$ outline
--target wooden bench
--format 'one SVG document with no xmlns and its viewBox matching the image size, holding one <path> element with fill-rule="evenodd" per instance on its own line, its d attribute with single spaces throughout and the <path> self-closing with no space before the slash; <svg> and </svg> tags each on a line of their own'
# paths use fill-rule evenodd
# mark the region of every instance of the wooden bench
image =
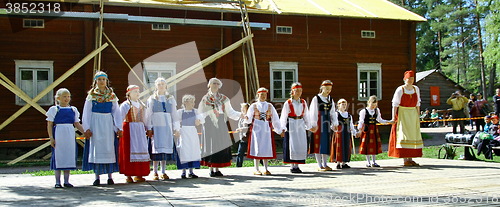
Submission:
<svg viewBox="0 0 500 207">
<path fill-rule="evenodd" d="M 441 150 L 445 148 L 446 147 L 453 147 L 453 154 L 456 154 L 456 149 L 459 147 L 465 147 L 463 148 L 469 147 L 473 149 L 476 149 L 473 145 L 469 144 L 460 144 L 450 143 L 446 143 L 439 149 L 438 154 L 438 158 L 441 159 L 445 159 L 446 159 L 448 155 L 445 152 L 445 155 L 441 158 L 440 153 L 441 155 Z M 472 156 L 471 158 L 464 158 L 468 160 L 477 160 L 476 155 L 474 151 L 475 150 L 471 150 Z M 492 147 L 492 149 L 500 149 L 500 146 L 496 146 L 498 147 Z M 468 149 L 463 149 L 466 150 Z"/>
</svg>

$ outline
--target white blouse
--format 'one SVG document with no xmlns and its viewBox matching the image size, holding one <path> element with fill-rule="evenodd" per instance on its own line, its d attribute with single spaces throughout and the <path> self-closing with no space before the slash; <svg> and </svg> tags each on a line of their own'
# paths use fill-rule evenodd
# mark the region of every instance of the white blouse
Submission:
<svg viewBox="0 0 500 207">
<path fill-rule="evenodd" d="M 379 108 L 376 108 L 375 110 L 368 108 L 370 107 L 366 107 L 366 110 L 367 108 L 369 114 L 372 115 L 376 112 L 374 111 L 376 110 L 377 111 L 377 115 L 376 120 L 380 123 L 388 123 L 389 121 L 381 118 L 381 114 Z M 363 128 L 364 120 L 366 115 L 366 111 L 364 109 L 359 112 L 359 114 L 358 129 L 359 130 L 361 130 Z"/>
<path fill-rule="evenodd" d="M 393 107 L 397 107 L 399 106 L 401 102 L 401 98 L 403 94 L 403 86 L 399 86 L 396 90 L 393 97 L 392 101 L 392 105 Z M 421 99 L 420 95 L 420 91 L 418 87 L 414 85 L 412 86 L 416 89 L 414 90 L 408 90 L 404 89 L 404 92 L 407 94 L 412 94 L 416 93 L 418 96 L 418 101 L 416 106 L 420 106 Z"/>
</svg>

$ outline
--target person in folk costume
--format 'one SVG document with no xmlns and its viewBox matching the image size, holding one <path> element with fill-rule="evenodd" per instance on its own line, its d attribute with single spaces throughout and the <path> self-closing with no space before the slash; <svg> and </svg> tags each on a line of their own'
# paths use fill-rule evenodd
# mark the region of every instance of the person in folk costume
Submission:
<svg viewBox="0 0 500 207">
<path fill-rule="evenodd" d="M 246 123 L 251 123 L 248 144 L 248 152 L 247 157 L 254 159 L 255 170 L 254 175 L 272 175 L 268 170 L 268 159 L 276 159 L 276 152 L 274 139 L 272 133 L 272 128 L 277 133 L 281 133 L 281 129 L 280 118 L 276 110 L 272 104 L 266 101 L 268 92 L 267 88 L 259 88 L 257 91 L 257 101 L 250 106 L 246 115 L 247 119 Z M 259 169 L 259 162 L 262 160 L 266 172 L 262 173 Z"/>
<path fill-rule="evenodd" d="M 413 71 L 406 71 L 404 74 L 404 85 L 398 87 L 395 92 L 392 101 L 393 110 L 392 111 L 392 120 L 394 123 L 391 130 L 388 155 L 391 157 L 403 158 L 404 162 L 404 166 L 420 166 L 412 158 L 422 156 L 423 141 L 421 136 L 419 119 L 420 103 L 420 92 L 418 87 L 413 85 L 415 75 Z"/>
<path fill-rule="evenodd" d="M 281 136 L 284 137 L 283 142 L 283 162 L 292 164 L 290 171 L 293 173 L 302 173 L 298 165 L 301 164 L 305 164 L 305 160 L 307 156 L 307 139 L 306 130 L 310 130 L 313 134 L 317 130 L 316 123 L 311 121 L 306 101 L 300 98 L 302 94 L 302 84 L 298 82 L 292 84 L 291 89 L 291 98 L 284 103 L 280 119 L 282 131 Z"/>
<path fill-rule="evenodd" d="M 132 183 L 135 181 L 142 182 L 146 179 L 142 177 L 150 174 L 150 158 L 148 150 L 148 140 L 146 136 L 145 119 L 145 105 L 139 100 L 140 92 L 140 88 L 136 85 L 129 85 L 126 91 L 127 100 L 122 103 L 120 107 L 123 119 L 123 136 L 120 140 L 119 147 L 119 163 L 120 173 L 127 176 L 126 181 L 128 183 Z M 136 176 L 133 180 L 132 176 Z"/>
<path fill-rule="evenodd" d="M 166 160 L 174 160 L 174 135 L 179 134 L 179 125 L 175 123 L 179 120 L 176 107 L 177 105 L 175 98 L 167 92 L 167 81 L 162 77 L 160 77 L 155 80 L 155 92 L 147 99 L 146 120 L 147 134 L 150 138 L 151 158 L 153 161 L 153 174 L 154 172 L 153 180 L 166 180 L 170 178 L 166 173 Z M 161 162 L 161 170 L 162 174 L 159 178 L 158 171 L 158 166 Z"/>
<path fill-rule="evenodd" d="M 327 164 L 330 153 L 331 137 L 332 133 L 330 129 L 331 121 L 332 114 L 335 113 L 335 104 L 333 100 L 329 95 L 332 89 L 332 83 L 329 79 L 322 82 L 320 89 L 320 93 L 313 97 L 309 109 L 311 117 L 311 122 L 315 122 L 318 126 L 318 130 L 314 133 L 310 133 L 309 141 L 309 145 L 308 154 L 314 154 L 319 167 L 317 171 L 331 171 L 332 169 Z"/>
<path fill-rule="evenodd" d="M 247 152 L 248 144 L 249 133 L 250 133 L 249 129 L 250 125 L 246 123 L 246 115 L 245 118 L 239 118 L 238 123 L 238 127 L 236 130 L 238 133 L 240 140 L 239 140 L 237 157 L 236 166 L 237 167 L 242 167 L 243 165 L 244 157 Z M 240 109 L 242 114 L 246 114 L 250 105 L 247 103 L 241 103 L 240 105 Z"/>
<path fill-rule="evenodd" d="M 333 114 L 332 120 L 332 128 L 334 132 L 333 137 L 331 148 L 331 152 L 330 161 L 338 163 L 336 167 L 338 169 L 351 168 L 346 162 L 350 162 L 352 151 L 352 136 L 357 134 L 353 122 L 352 116 L 347 112 L 348 104 L 345 99 L 340 99 L 337 103 L 338 111 Z"/>
<path fill-rule="evenodd" d="M 109 86 L 109 80 L 106 73 L 100 71 L 95 74 L 92 88 L 89 92 L 85 102 L 82 119 L 83 126 L 87 140 L 84 149 L 82 171 L 94 170 L 95 176 L 94 186 L 100 185 L 100 174 L 108 174 L 107 184 L 110 185 L 114 184 L 111 173 L 119 171 L 117 155 L 118 151 L 118 142 L 117 135 L 121 138 L 122 132 L 122 119 L 117 97 L 113 91 Z"/>
<path fill-rule="evenodd" d="M 242 113 L 234 110 L 231 105 L 229 98 L 219 92 L 219 90 L 222 86 L 222 82 L 216 78 L 211 78 L 208 83 L 208 92 L 203 97 L 199 104 L 198 112 L 201 116 L 201 122 L 204 126 L 205 130 L 201 140 L 202 150 L 202 158 L 201 165 L 209 167 L 210 171 L 209 175 L 212 177 L 223 176 L 223 175 L 218 168 L 230 166 L 232 158 L 231 149 L 232 141 L 227 129 L 227 119 L 228 117 L 234 120 L 238 120 L 242 115 Z"/>
<path fill-rule="evenodd" d="M 189 178 L 198 178 L 198 176 L 194 174 L 193 169 L 196 168 L 200 168 L 201 155 L 200 142 L 198 132 L 196 126 L 199 126 L 201 124 L 200 120 L 200 116 L 198 116 L 197 111 L 194 107 L 195 103 L 195 96 L 187 94 L 183 96 L 182 100 L 182 104 L 183 108 L 177 111 L 178 115 L 180 118 L 179 122 L 180 128 L 180 136 L 176 139 L 177 159 L 177 168 L 182 170 L 181 178 L 186 180 L 186 169 L 189 169 Z"/>
<path fill-rule="evenodd" d="M 374 95 L 370 96 L 367 102 L 367 107 L 359 112 L 358 131 L 357 137 L 361 137 L 361 143 L 359 148 L 360 154 L 366 155 L 367 167 L 380 167 L 376 162 L 376 155 L 382 152 L 382 145 L 380 136 L 377 124 L 380 123 L 384 124 L 386 123 L 390 123 L 390 121 L 384 120 L 381 117 L 380 109 L 377 106 L 377 97 Z M 370 161 L 370 155 L 372 158 L 372 164 Z"/>
<path fill-rule="evenodd" d="M 74 127 L 76 127 L 82 133 L 85 131 L 80 123 L 80 114 L 76 107 L 69 105 L 71 99 L 71 95 L 69 90 L 65 88 L 61 88 L 56 92 L 55 99 L 56 105 L 50 107 L 46 114 L 47 127 L 47 131 L 50 139 L 52 155 L 49 169 L 54 170 L 56 183 L 54 188 L 63 188 L 63 186 L 69 188 L 73 187 L 73 185 L 69 183 L 70 170 L 76 170 L 76 162 L 78 149 L 76 143 Z M 64 171 L 64 183 L 62 186 L 60 181 L 61 171 Z"/>
</svg>

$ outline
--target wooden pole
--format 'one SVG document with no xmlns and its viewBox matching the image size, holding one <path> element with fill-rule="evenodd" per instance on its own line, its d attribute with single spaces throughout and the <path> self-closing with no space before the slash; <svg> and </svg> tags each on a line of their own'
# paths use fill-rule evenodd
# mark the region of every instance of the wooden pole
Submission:
<svg viewBox="0 0 500 207">
<path fill-rule="evenodd" d="M 103 28 L 103 24 L 104 6 L 104 1 L 102 0 L 100 0 L 100 11 L 99 26 L 98 43 L 98 47 L 101 47 L 102 45 Z M 100 52 L 98 55 L 98 71 L 101 71 L 101 65 L 102 55 Z"/>
<path fill-rule="evenodd" d="M 36 148 L 21 156 L 7 163 L 9 165 L 15 164 L 16 163 L 30 156 L 47 147 L 50 146 L 50 141 L 49 141 L 45 143 Z"/>
<path fill-rule="evenodd" d="M 244 43 L 250 40 L 253 36 L 254 35 L 250 35 L 234 43 L 220 51 L 210 56 L 198 63 L 167 79 L 168 87 L 170 87 L 174 85 L 188 77 L 204 67 L 214 62 L 214 61 L 231 52 L 237 48 Z M 155 88 L 151 87 L 140 94 L 141 97 L 145 96 L 145 95 L 151 93 L 149 92 Z"/>
<path fill-rule="evenodd" d="M 42 98 L 71 75 L 79 69 L 90 60 L 104 49 L 109 45 L 106 43 L 100 47 L 89 54 L 81 60 L 70 69 L 62 75 L 45 89 L 36 96 L 36 97 L 31 101 L 36 102 Z M 9 124 L 18 117 L 29 108 L 30 108 L 30 105 L 25 105 L 0 125 L 0 130 L 2 129 Z"/>
<path fill-rule="evenodd" d="M 46 114 L 46 112 L 40 105 L 35 102 L 32 101 L 31 97 L 30 97 L 15 85 L 13 86 L 9 83 L 11 81 L 1 73 L 0 72 L 0 77 L 9 82 L 3 82 L 5 81 L 0 80 L 0 84 L 2 85 L 25 101 L 39 111 L 44 114 Z"/>
<path fill-rule="evenodd" d="M 354 137 L 351 133 L 352 148 L 352 154 L 356 154 L 355 146 Z"/>
<path fill-rule="evenodd" d="M 137 74 L 132 68 L 126 60 L 121 53 L 117 48 L 106 34 L 106 33 L 103 32 L 103 34 L 106 39 L 109 43 L 114 49 L 124 62 L 132 72 L 137 79 L 143 86 L 144 89 L 146 89 L 148 88 L 145 84 Z"/>
</svg>

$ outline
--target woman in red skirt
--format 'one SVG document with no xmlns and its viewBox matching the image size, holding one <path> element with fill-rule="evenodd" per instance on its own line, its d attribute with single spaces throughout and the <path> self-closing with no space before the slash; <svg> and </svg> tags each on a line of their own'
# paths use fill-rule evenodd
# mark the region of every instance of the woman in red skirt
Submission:
<svg viewBox="0 0 500 207">
<path fill-rule="evenodd" d="M 419 120 L 420 102 L 420 95 L 419 88 L 413 85 L 415 75 L 413 71 L 406 71 L 403 79 L 405 84 L 396 89 L 392 102 L 393 109 L 392 120 L 394 123 L 391 130 L 389 145 L 389 152 L 388 154 L 390 157 L 403 158 L 404 162 L 404 166 L 420 166 L 412 158 L 417 157 L 421 157 L 422 155 L 423 142 L 421 136 Z"/>
</svg>

